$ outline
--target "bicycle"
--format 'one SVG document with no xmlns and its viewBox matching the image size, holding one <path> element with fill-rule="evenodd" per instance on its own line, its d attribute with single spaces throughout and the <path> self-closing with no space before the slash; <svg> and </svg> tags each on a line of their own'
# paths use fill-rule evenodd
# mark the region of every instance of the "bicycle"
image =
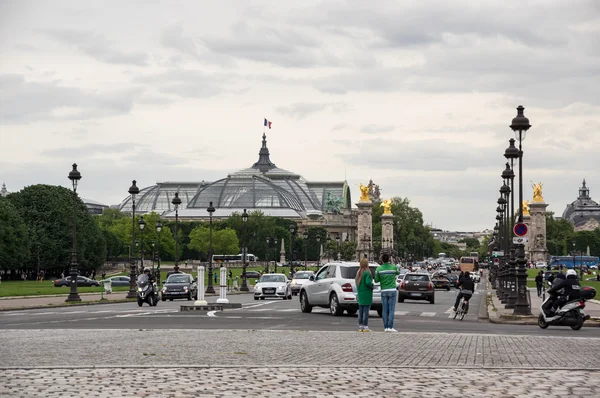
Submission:
<svg viewBox="0 0 600 398">
<path fill-rule="evenodd" d="M 469 303 L 468 299 L 465 299 L 465 297 L 462 297 L 459 303 L 459 305 L 456 311 L 455 311 L 453 319 L 456 319 L 458 315 L 459 317 L 460 315 L 460 320 L 463 320 L 464 316 L 468 313 Z"/>
</svg>

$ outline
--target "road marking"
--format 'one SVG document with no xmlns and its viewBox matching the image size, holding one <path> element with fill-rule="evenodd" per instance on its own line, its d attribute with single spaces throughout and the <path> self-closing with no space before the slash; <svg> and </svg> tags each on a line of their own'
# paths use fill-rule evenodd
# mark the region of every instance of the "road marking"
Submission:
<svg viewBox="0 0 600 398">
<path fill-rule="evenodd" d="M 296 312 L 301 310 L 299 309 L 294 308 L 290 309 L 284 309 L 278 310 L 276 311 L 283 312 Z"/>
<path fill-rule="evenodd" d="M 209 311 L 207 314 L 207 316 L 212 317 L 216 317 L 216 311 Z"/>
<path fill-rule="evenodd" d="M 429 317 L 433 317 L 437 314 L 434 312 L 424 312 L 420 314 L 420 316 Z"/>
<path fill-rule="evenodd" d="M 395 311 L 395 315 L 402 316 L 404 316 L 410 313 L 409 311 Z"/>
<path fill-rule="evenodd" d="M 455 307 L 451 306 L 448 310 L 445 311 L 446 314 L 452 314 L 453 312 L 453 308 Z"/>
<path fill-rule="evenodd" d="M 254 312 L 259 312 L 270 311 L 270 309 L 268 308 L 260 308 L 256 309 L 252 309 L 249 311 Z"/>
</svg>

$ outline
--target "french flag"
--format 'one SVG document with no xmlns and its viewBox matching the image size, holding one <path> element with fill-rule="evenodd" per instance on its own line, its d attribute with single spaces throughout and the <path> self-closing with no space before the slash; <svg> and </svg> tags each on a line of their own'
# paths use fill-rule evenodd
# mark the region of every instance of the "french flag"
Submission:
<svg viewBox="0 0 600 398">
<path fill-rule="evenodd" d="M 271 124 L 273 123 L 265 118 L 264 121 L 264 126 L 269 128 L 270 130 L 271 128 Z"/>
</svg>

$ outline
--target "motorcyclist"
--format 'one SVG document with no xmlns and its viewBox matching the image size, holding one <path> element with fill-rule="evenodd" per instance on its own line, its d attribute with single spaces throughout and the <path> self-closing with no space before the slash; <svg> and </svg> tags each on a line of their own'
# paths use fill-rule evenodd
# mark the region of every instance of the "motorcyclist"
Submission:
<svg viewBox="0 0 600 398">
<path fill-rule="evenodd" d="M 566 279 L 562 273 L 558 274 L 556 279 L 553 284 L 552 288 L 548 292 L 552 298 L 552 302 L 551 313 L 555 313 L 559 308 L 567 302 L 580 298 L 580 286 L 577 274 L 575 270 L 571 269 L 566 272 Z"/>
<path fill-rule="evenodd" d="M 455 304 L 452 311 L 456 311 L 458 306 L 460 302 L 460 299 L 464 297 L 467 301 L 470 299 L 474 291 L 474 283 L 470 276 L 470 273 L 467 271 L 465 271 L 463 277 L 459 280 L 457 288 L 460 288 L 461 290 L 456 298 Z"/>
<path fill-rule="evenodd" d="M 156 281 L 154 275 L 152 275 L 151 270 L 147 267 L 145 267 L 143 272 L 148 278 L 149 283 L 152 289 L 152 294 L 155 295 L 156 295 L 156 293 L 154 285 Z"/>
</svg>

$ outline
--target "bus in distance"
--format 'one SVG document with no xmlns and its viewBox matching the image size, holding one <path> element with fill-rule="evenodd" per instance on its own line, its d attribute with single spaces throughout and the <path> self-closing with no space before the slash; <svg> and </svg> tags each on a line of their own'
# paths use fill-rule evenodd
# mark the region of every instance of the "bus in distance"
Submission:
<svg viewBox="0 0 600 398">
<path fill-rule="evenodd" d="M 243 259 L 243 255 L 241 254 L 237 254 L 239 255 L 213 255 L 212 260 L 215 263 L 235 263 L 239 262 L 241 263 Z M 246 257 L 246 261 L 249 262 L 254 262 L 258 260 L 258 259 L 255 255 L 251 254 L 247 254 Z"/>
</svg>

